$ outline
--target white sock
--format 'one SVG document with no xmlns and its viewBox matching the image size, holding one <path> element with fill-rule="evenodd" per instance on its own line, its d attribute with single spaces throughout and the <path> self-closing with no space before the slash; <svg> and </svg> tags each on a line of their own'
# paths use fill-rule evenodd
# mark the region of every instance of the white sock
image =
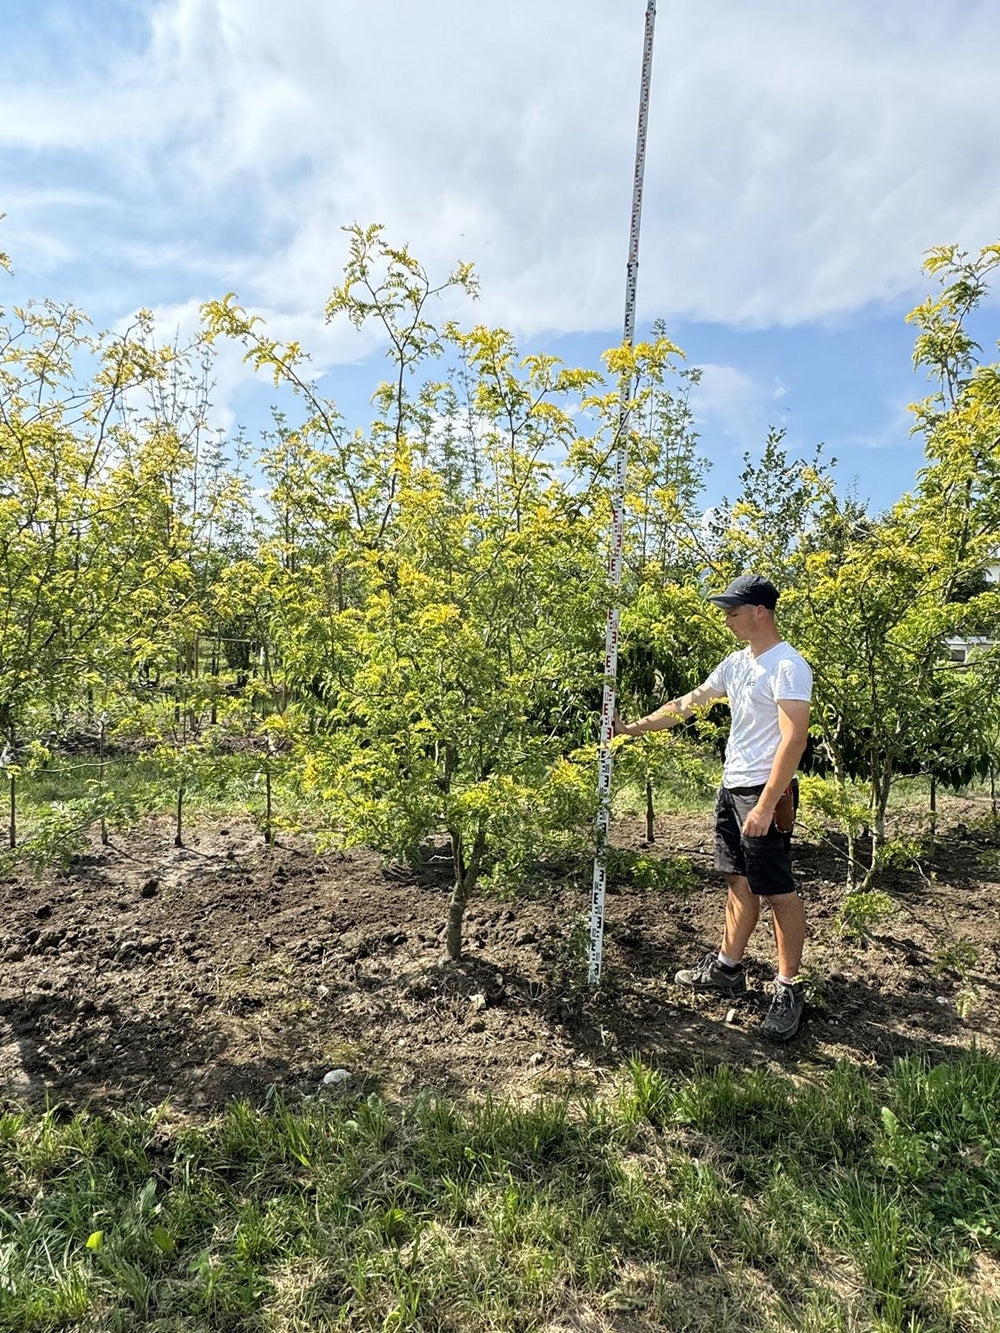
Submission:
<svg viewBox="0 0 1000 1333">
<path fill-rule="evenodd" d="M 787 977 L 779 973 L 776 977 L 777 982 L 783 985 L 790 986 L 794 984 L 795 978 L 793 977 Z"/>
<path fill-rule="evenodd" d="M 733 968 L 737 967 L 741 965 L 741 960 L 733 959 L 720 950 L 717 959 L 718 963 L 724 967 Z"/>
</svg>

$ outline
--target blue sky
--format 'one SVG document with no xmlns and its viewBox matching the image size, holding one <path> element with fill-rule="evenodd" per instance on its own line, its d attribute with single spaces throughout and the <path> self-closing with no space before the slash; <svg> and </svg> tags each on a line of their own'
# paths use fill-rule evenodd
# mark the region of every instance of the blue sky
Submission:
<svg viewBox="0 0 1000 1333">
<path fill-rule="evenodd" d="M 587 365 L 620 336 L 644 0 L 420 0 L 271 0 L 4 0 L 0 71 L 0 245 L 14 260 L 15 279 L 0 278 L 2 304 L 43 296 L 80 303 L 99 324 L 115 324 L 141 305 L 154 307 L 165 336 L 192 325 L 200 302 L 234 289 L 280 333 L 311 348 L 326 389 L 354 417 L 381 370 L 373 340 L 324 324 L 321 311 L 344 258 L 343 224 L 378 220 L 439 275 L 461 257 L 478 265 L 482 300 L 441 313 L 513 328 L 524 351 L 549 350 Z M 770 424 L 786 425 L 791 445 L 809 453 L 819 440 L 841 460 L 840 477 L 881 507 L 910 486 L 921 456 L 904 408 L 926 390 L 910 366 L 912 334 L 903 316 L 929 288 L 919 269 L 926 248 L 953 240 L 972 250 L 1000 238 L 1000 103 L 994 88 L 1000 50 L 996 5 L 986 0 L 814 0 L 718 0 L 711 5 L 659 0 L 639 281 L 640 322 L 662 317 L 692 363 L 706 368 L 694 401 L 703 450 L 714 465 L 705 503 L 732 487 L 743 450 L 759 450 Z M 217 420 L 259 426 L 270 395 L 229 355 L 219 366 Z M 995 299 L 976 324 L 991 360 L 999 331 Z"/>
</svg>

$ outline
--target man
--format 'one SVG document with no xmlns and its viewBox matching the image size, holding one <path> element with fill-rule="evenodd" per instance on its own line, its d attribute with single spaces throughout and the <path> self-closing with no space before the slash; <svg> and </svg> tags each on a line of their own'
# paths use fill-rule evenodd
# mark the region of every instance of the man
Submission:
<svg viewBox="0 0 1000 1333">
<path fill-rule="evenodd" d="M 736 997 L 746 990 L 743 956 L 759 917 L 761 898 L 770 904 L 779 964 L 771 1004 L 763 1024 L 763 1035 L 778 1041 L 790 1040 L 798 1030 L 804 1005 L 802 984 L 797 982 L 805 936 L 804 908 L 791 873 L 790 828 L 782 832 L 773 822 L 780 797 L 788 791 L 797 805 L 797 786 L 793 777 L 806 746 L 813 675 L 806 661 L 778 634 L 774 612 L 779 593 L 772 583 L 752 573 L 735 579 L 724 592 L 707 599 L 724 610 L 727 628 L 747 646 L 728 655 L 703 684 L 631 725 L 615 718 L 615 733 L 636 736 L 674 726 L 699 707 L 727 697 L 733 716 L 715 814 L 715 868 L 727 875 L 728 891 L 722 946 L 717 955 L 709 953 L 699 966 L 676 972 L 677 985 Z"/>
</svg>

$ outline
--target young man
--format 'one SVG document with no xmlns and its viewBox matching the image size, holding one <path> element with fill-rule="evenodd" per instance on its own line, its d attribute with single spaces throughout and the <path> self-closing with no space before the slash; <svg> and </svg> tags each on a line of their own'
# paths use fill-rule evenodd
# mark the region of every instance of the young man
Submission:
<svg viewBox="0 0 1000 1333">
<path fill-rule="evenodd" d="M 736 997 L 747 989 L 742 957 L 758 920 L 762 898 L 770 904 L 779 964 L 772 1002 L 761 1029 L 768 1038 L 785 1042 L 797 1033 L 804 1006 L 802 987 L 797 981 L 805 935 L 804 909 L 791 873 L 790 831 L 783 832 L 773 822 L 780 797 L 790 789 L 793 803 L 797 805 L 796 769 L 806 746 L 813 675 L 807 663 L 777 632 L 774 612 L 779 593 L 772 583 L 752 573 L 735 579 L 724 592 L 707 599 L 724 610 L 727 627 L 747 646 L 728 655 L 702 685 L 630 725 L 615 719 L 615 733 L 636 736 L 674 726 L 700 706 L 728 698 L 732 719 L 715 816 L 715 867 L 726 875 L 728 886 L 725 925 L 719 954 L 708 954 L 698 966 L 676 972 L 677 985 Z"/>
</svg>

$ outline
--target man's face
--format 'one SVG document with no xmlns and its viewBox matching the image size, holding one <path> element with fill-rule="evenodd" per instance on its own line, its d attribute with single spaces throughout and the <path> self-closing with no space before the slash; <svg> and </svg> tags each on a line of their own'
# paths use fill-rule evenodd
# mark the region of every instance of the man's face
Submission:
<svg viewBox="0 0 1000 1333">
<path fill-rule="evenodd" d="M 737 639 L 744 641 L 749 640 L 758 621 L 762 608 L 754 605 L 744 604 L 730 609 L 725 612 L 725 622 L 727 626 Z"/>
</svg>

